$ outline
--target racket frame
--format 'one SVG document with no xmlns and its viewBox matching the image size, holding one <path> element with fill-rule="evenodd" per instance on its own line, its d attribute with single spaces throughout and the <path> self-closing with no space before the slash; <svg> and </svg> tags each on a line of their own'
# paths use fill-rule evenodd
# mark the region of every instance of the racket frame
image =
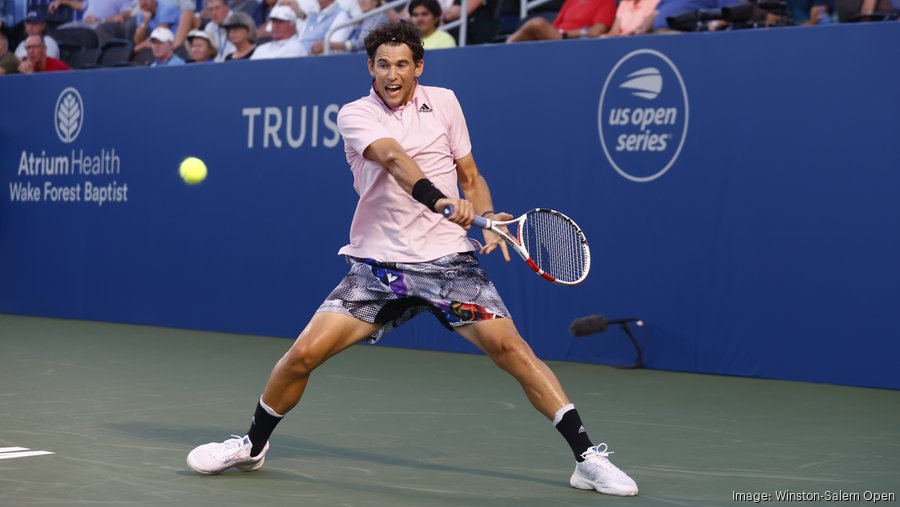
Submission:
<svg viewBox="0 0 900 507">
<path fill-rule="evenodd" d="M 536 208 L 511 220 L 501 221 L 494 221 L 481 216 L 474 217 L 473 224 L 477 226 L 491 231 L 507 241 L 531 269 L 538 275 L 547 280 L 557 284 L 571 286 L 579 284 L 585 280 L 590 270 L 590 252 L 585 235 L 580 227 L 571 218 L 560 212 L 549 208 Z M 529 215 L 538 212 L 548 212 L 561 218 L 573 226 L 582 244 L 585 257 L 585 267 L 580 278 L 574 281 L 562 281 L 543 271 L 531 257 L 522 240 L 524 225 Z M 517 237 L 515 239 L 499 228 L 512 225 L 516 224 Z M 448 216 L 453 212 L 452 207 L 448 206 L 443 213 Z"/>
</svg>

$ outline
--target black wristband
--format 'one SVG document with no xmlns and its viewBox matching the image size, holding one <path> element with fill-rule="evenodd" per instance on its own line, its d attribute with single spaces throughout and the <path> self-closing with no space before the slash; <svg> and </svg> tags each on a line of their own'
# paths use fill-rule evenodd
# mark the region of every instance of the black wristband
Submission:
<svg viewBox="0 0 900 507">
<path fill-rule="evenodd" d="M 422 178 L 416 182 L 412 190 L 412 194 L 413 198 L 429 208 L 431 211 L 436 212 L 435 205 L 437 201 L 446 197 L 440 190 L 436 188 L 430 180 L 426 178 Z"/>
<path fill-rule="evenodd" d="M 481 216 L 485 218 L 486 218 L 486 215 L 491 214 L 495 214 L 494 210 L 488 210 L 483 212 L 479 215 Z"/>
</svg>

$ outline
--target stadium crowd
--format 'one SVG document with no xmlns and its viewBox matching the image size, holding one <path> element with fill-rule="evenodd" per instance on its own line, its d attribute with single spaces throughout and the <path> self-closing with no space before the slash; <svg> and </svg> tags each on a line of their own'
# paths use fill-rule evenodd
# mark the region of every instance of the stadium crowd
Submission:
<svg viewBox="0 0 900 507">
<path fill-rule="evenodd" d="M 444 26 L 461 18 L 462 0 L 411 0 L 394 8 L 383 8 L 384 0 L 0 0 L 0 74 L 26 73 L 85 68 L 140 65 L 159 66 L 224 62 L 245 59 L 304 57 L 333 53 L 363 51 L 363 38 L 374 27 L 389 19 L 406 18 L 422 31 L 426 50 L 457 47 L 459 29 L 444 30 Z M 470 0 L 467 11 L 467 44 L 632 36 L 651 33 L 724 30 L 795 25 L 818 25 L 842 22 L 896 20 L 900 11 L 900 0 L 553 0 L 520 21 L 518 0 Z"/>
</svg>

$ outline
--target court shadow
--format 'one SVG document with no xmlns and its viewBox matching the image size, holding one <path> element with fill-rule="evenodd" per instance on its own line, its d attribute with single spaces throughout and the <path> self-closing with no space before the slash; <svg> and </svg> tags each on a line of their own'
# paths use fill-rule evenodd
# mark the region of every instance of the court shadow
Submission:
<svg viewBox="0 0 900 507">
<path fill-rule="evenodd" d="M 559 481 L 532 475 L 489 469 L 484 469 L 447 464 L 440 464 L 406 458 L 401 456 L 365 450 L 358 447 L 346 447 L 327 444 L 289 435 L 279 434 L 277 438 L 278 445 L 271 456 L 338 459 L 352 460 L 358 463 L 409 468 L 413 470 L 429 470 L 437 472 L 466 474 L 481 477 L 489 477 L 506 480 L 524 481 L 530 483 L 540 483 L 556 487 L 560 485 Z M 162 425 L 150 422 L 132 421 L 128 422 L 113 422 L 105 424 L 108 428 L 128 435 L 132 438 L 139 438 L 149 441 L 182 444 L 186 452 L 194 446 L 204 443 L 197 440 L 197 434 L 212 435 L 228 435 L 232 429 L 223 428 L 170 425 Z M 284 473 L 284 479 L 296 480 L 298 476 L 294 474 Z"/>
</svg>

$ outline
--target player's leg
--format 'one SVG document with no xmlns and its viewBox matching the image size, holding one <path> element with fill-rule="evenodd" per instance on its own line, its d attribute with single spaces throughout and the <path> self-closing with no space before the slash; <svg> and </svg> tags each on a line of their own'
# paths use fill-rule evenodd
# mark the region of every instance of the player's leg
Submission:
<svg viewBox="0 0 900 507">
<path fill-rule="evenodd" d="M 495 319 L 481 321 L 473 324 L 457 327 L 456 331 L 483 351 L 502 369 L 508 372 L 520 383 L 532 405 L 551 421 L 559 409 L 570 402 L 556 376 L 545 363 L 536 357 L 528 344 L 518 333 L 511 319 Z"/>
<path fill-rule="evenodd" d="M 609 461 L 605 443 L 594 447 L 577 412 L 565 393 L 558 379 L 549 367 L 535 355 L 531 348 L 519 334 L 511 318 L 482 321 L 455 328 L 462 336 L 485 352 L 498 366 L 509 373 L 519 382 L 533 406 L 553 423 L 570 445 L 576 460 L 576 469 L 569 481 L 572 486 L 581 489 L 594 489 L 602 493 L 625 496 L 637 495 L 638 490 L 634 481 Z"/>
<path fill-rule="evenodd" d="M 222 442 L 205 444 L 194 449 L 188 456 L 187 462 L 190 468 L 201 474 L 217 474 L 232 466 L 244 470 L 255 470 L 262 466 L 268 447 L 268 440 L 275 427 L 287 412 L 296 406 L 303 394 L 311 372 L 329 358 L 371 335 L 380 327 L 343 314 L 330 312 L 318 312 L 273 369 L 255 411 L 251 427 L 247 435 Z"/>
</svg>

